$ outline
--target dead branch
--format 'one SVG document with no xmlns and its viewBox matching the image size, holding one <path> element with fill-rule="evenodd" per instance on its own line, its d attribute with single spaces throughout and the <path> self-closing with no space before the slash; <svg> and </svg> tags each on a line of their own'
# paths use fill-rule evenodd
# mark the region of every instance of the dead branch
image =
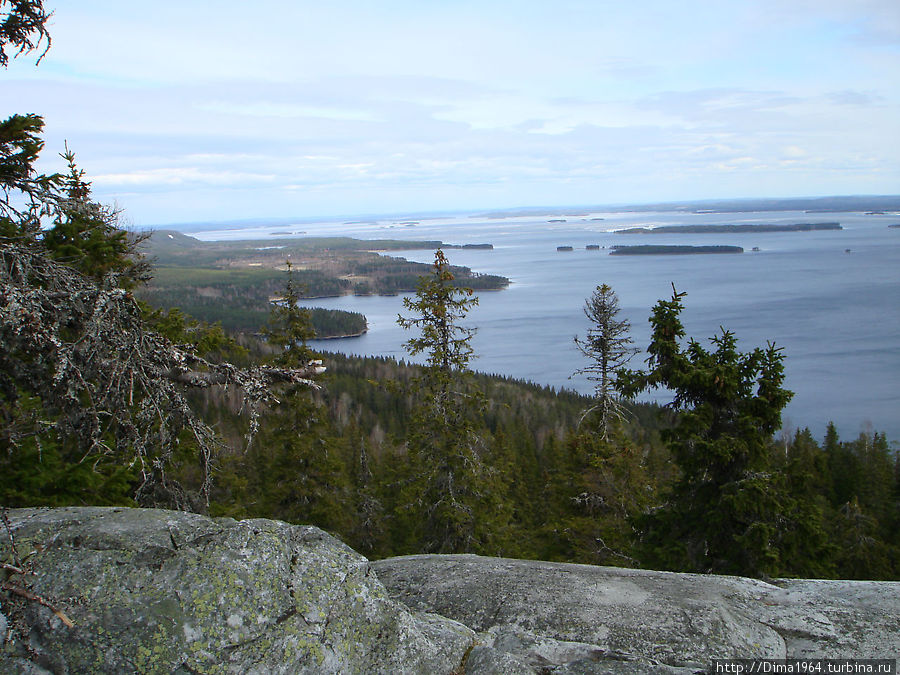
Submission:
<svg viewBox="0 0 900 675">
<path fill-rule="evenodd" d="M 1 589 L 46 607 L 52 611 L 67 627 L 73 628 L 75 624 L 69 619 L 65 613 L 41 596 L 9 582 L 5 582 L 0 587 Z"/>
<path fill-rule="evenodd" d="M 14 401 L 19 391 L 39 398 L 43 405 L 42 414 L 22 415 L 5 432 L 5 442 L 14 450 L 22 440 L 51 431 L 61 437 L 79 439 L 85 456 L 117 454 L 140 467 L 142 482 L 136 494 L 147 505 L 160 505 L 158 487 L 178 489 L 166 476 L 166 467 L 178 444 L 181 430 L 189 431 L 199 449 L 205 475 L 200 496 L 208 502 L 210 461 L 218 444 L 214 432 L 194 413 L 186 397 L 187 389 L 234 385 L 242 391 L 250 417 L 251 436 L 258 427 L 258 405 L 275 402 L 279 385 L 318 387 L 312 378 L 325 369 L 315 360 L 300 368 L 266 367 L 238 368 L 228 363 L 214 363 L 148 329 L 133 294 L 110 283 L 100 283 L 49 257 L 37 242 L 31 245 L 3 242 L 0 246 L 0 380 L 15 383 L 11 396 Z M 184 508 L 189 503 L 179 497 L 175 502 Z"/>
</svg>

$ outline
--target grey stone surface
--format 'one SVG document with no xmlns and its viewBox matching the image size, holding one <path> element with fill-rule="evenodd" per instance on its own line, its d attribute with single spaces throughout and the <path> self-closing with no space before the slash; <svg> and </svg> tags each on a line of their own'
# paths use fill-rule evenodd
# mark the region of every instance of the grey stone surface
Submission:
<svg viewBox="0 0 900 675">
<path fill-rule="evenodd" d="M 861 657 L 896 658 L 900 655 L 900 582 L 778 580 L 772 583 L 736 577 L 685 574 L 461 555 L 421 556 L 398 557 L 373 563 L 374 570 L 393 596 L 414 609 L 435 612 L 475 628 L 484 647 L 508 653 L 542 673 L 686 673 L 709 667 L 713 658 Z"/>
<path fill-rule="evenodd" d="M 512 654 L 479 644 L 474 647 L 465 663 L 465 675 L 533 675 L 535 671 L 533 667 L 526 662 Z"/>
<path fill-rule="evenodd" d="M 780 580 L 770 583 L 735 577 L 681 574 L 459 555 L 400 557 L 372 563 L 320 530 L 266 520 L 235 521 L 167 511 L 114 508 L 16 509 L 9 513 L 21 556 L 36 568 L 30 589 L 58 604 L 76 624 L 69 629 L 48 609 L 32 602 L 5 599 L 0 624 L 0 673 L 78 673 L 411 673 L 459 675 L 591 675 L 608 674 L 686 675 L 709 667 L 713 658 L 857 657 L 897 658 L 900 653 L 900 582 Z M 0 537 L 0 560 L 10 560 L 8 543 Z M 3 644 L 8 629 L 19 637 Z"/>
<path fill-rule="evenodd" d="M 30 635 L 0 653 L 0 672 L 120 673 L 450 673 L 459 667 L 474 642 L 474 632 L 460 624 L 429 613 L 414 613 L 389 597 L 364 558 L 320 530 L 266 520 L 236 521 L 168 511 L 119 508 L 14 509 L 9 513 L 21 556 L 30 554 L 37 575 L 30 581 L 33 592 L 55 600 L 76 625 L 68 629 L 50 610 L 35 603 L 23 603 L 18 609 Z M 10 557 L 5 541 L 0 546 L 0 560 Z"/>
</svg>

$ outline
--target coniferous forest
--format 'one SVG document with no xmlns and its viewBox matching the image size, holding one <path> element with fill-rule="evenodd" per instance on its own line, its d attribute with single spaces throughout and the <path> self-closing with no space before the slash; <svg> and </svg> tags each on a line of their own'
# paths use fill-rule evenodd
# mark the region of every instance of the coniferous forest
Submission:
<svg viewBox="0 0 900 675">
<path fill-rule="evenodd" d="M 679 316 L 690 299 L 675 288 L 653 308 L 648 362 L 633 367 L 627 322 L 620 321 L 615 290 L 601 279 L 585 306 L 584 372 L 597 384 L 593 398 L 472 372 L 468 310 L 478 301 L 438 249 L 432 266 L 418 269 L 400 324 L 409 329 L 407 352 L 424 358 L 424 365 L 312 352 L 305 342 L 315 335 L 312 314 L 300 305 L 307 279 L 289 264 L 279 274 L 279 301 L 271 304 L 263 323 L 237 334 L 141 293 L 154 272 L 141 253 L 142 238 L 120 228 L 119 213 L 96 202 L 74 152 L 64 148 L 67 173 L 44 175 L 34 167 L 42 148 L 43 119 L 36 115 L 14 115 L 0 123 L 0 506 L 119 504 L 197 510 L 219 516 L 272 518 L 322 527 L 370 558 L 422 552 L 451 552 L 760 577 L 900 579 L 900 456 L 878 431 L 842 440 L 833 428 L 781 432 L 781 411 L 793 395 L 783 387 L 783 354 L 776 345 L 741 353 L 735 335 L 687 336 Z M 4 35 L 4 42 L 27 51 L 44 25 L 36 14 L 20 33 Z M 654 387 L 672 391 L 671 404 L 657 407 L 632 401 Z"/>
</svg>

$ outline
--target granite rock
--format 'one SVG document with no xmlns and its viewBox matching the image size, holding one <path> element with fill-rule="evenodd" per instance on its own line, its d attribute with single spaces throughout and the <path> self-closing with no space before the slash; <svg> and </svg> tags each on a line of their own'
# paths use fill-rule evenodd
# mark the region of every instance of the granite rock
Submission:
<svg viewBox="0 0 900 675">
<path fill-rule="evenodd" d="M 268 520 L 213 519 L 183 512 L 121 508 L 12 509 L 10 517 L 20 557 L 28 557 L 37 575 L 28 579 L 31 591 L 55 602 L 75 624 L 70 629 L 50 610 L 34 602 L 17 602 L 6 618 L 27 628 L 0 655 L 0 672 L 105 673 L 450 673 L 459 666 L 473 645 L 474 632 L 460 624 L 429 613 L 418 613 L 389 598 L 366 559 L 321 530 Z M 11 557 L 8 544 L 0 544 L 0 561 Z"/>
<path fill-rule="evenodd" d="M 479 631 L 479 645 L 505 653 L 541 673 L 686 673 L 709 668 L 714 658 L 897 658 L 900 653 L 900 582 L 777 580 L 770 583 L 739 577 L 688 574 L 460 555 L 419 555 L 393 558 L 373 563 L 374 569 L 393 597 L 415 610 L 435 612 Z"/>
</svg>

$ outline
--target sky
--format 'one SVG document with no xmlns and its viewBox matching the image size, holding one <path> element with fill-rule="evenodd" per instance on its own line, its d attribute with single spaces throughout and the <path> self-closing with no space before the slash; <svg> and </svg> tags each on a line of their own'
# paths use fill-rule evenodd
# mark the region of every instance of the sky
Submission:
<svg viewBox="0 0 900 675">
<path fill-rule="evenodd" d="M 95 198 L 120 207 L 134 226 L 240 219 L 473 210 L 528 206 L 616 204 L 736 198 L 900 193 L 900 3 L 895 0 L 672 0 L 460 0 L 198 1 L 44 0 L 51 10 L 52 47 L 37 67 L 35 53 L 18 57 L 0 77 L 0 116 L 35 112 L 46 119 L 43 171 L 64 170 L 59 154 L 67 143 L 92 182 Z"/>
</svg>

